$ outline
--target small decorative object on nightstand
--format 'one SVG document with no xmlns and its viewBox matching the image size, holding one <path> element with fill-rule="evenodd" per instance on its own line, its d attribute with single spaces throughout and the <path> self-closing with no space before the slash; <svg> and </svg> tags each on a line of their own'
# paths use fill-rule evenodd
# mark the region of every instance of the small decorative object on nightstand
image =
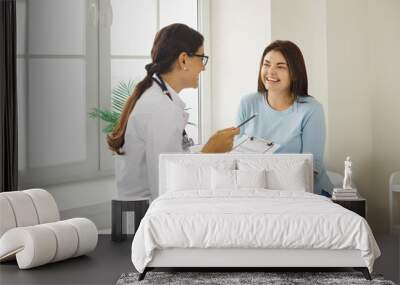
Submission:
<svg viewBox="0 0 400 285">
<path fill-rule="evenodd" d="M 344 176 L 342 188 L 334 188 L 333 191 L 332 198 L 338 200 L 353 200 L 358 198 L 357 191 L 357 189 L 353 187 L 352 178 L 352 164 L 351 160 L 349 156 L 347 156 L 346 160 L 344 163 L 345 168 L 344 171 Z"/>
<path fill-rule="evenodd" d="M 343 207 L 356 213 L 364 218 L 366 218 L 366 199 L 362 197 L 358 196 L 357 198 L 349 199 L 344 199 L 338 198 L 336 199 L 332 198 L 332 201 L 337 204 L 341 205 Z"/>
<path fill-rule="evenodd" d="M 365 218 L 366 218 L 366 200 L 358 195 L 357 188 L 353 187 L 352 176 L 352 164 L 351 160 L 349 156 L 347 156 L 344 165 L 344 175 L 343 184 L 342 188 L 333 188 L 332 201 L 356 213 Z"/>
<path fill-rule="evenodd" d="M 345 168 L 344 172 L 343 189 L 352 189 L 352 171 L 351 166 L 352 168 L 352 163 L 350 158 L 348 155 L 345 162 L 344 161 Z"/>
</svg>

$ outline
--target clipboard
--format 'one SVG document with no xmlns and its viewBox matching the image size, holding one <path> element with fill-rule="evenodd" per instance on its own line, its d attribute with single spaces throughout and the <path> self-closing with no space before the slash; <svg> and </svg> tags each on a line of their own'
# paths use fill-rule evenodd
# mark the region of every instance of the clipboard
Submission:
<svg viewBox="0 0 400 285">
<path fill-rule="evenodd" d="M 250 137 L 244 134 L 241 138 L 236 141 L 233 148 L 231 152 L 234 153 L 259 153 L 263 154 L 268 153 L 274 153 L 280 146 L 280 145 L 270 140 L 254 137 Z"/>
</svg>

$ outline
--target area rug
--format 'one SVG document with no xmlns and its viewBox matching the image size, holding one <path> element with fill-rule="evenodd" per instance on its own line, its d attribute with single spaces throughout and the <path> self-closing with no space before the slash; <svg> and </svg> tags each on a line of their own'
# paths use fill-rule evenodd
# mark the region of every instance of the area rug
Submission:
<svg viewBox="0 0 400 285">
<path fill-rule="evenodd" d="M 373 281 L 366 280 L 361 272 L 148 272 L 144 280 L 138 281 L 139 273 L 126 273 L 121 275 L 116 284 L 117 285 L 141 285 L 154 284 L 161 285 L 168 284 L 172 285 L 201 284 L 226 285 L 269 284 L 273 285 L 312 284 L 344 285 L 351 284 L 363 284 L 396 285 L 392 281 L 384 280 L 381 275 L 372 275 Z"/>
</svg>

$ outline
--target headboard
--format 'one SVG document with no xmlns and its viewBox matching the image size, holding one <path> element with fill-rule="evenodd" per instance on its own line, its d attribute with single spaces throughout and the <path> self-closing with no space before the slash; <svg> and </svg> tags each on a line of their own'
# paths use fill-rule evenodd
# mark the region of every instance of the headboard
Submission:
<svg viewBox="0 0 400 285">
<path fill-rule="evenodd" d="M 313 193 L 313 159 L 312 154 L 251 154 L 235 153 L 215 154 L 193 153 L 168 153 L 166 154 L 160 154 L 159 161 L 159 195 L 160 195 L 166 192 L 167 173 L 167 167 L 169 162 L 181 163 L 183 161 L 188 162 L 199 163 L 203 166 L 213 166 L 222 162 L 232 162 L 232 164 L 236 166 L 239 159 L 253 159 L 258 161 L 261 160 L 267 163 L 276 163 L 276 161 L 303 161 L 308 166 L 306 175 L 310 186 L 306 191 Z"/>
</svg>

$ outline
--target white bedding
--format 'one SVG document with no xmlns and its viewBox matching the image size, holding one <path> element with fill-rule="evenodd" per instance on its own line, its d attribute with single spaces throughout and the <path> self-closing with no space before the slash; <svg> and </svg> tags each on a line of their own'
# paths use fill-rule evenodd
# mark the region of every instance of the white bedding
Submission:
<svg viewBox="0 0 400 285">
<path fill-rule="evenodd" d="M 307 192 L 270 190 L 262 189 L 243 189 L 239 191 L 198 191 L 168 192 L 154 200 L 142 221 L 134 238 L 132 246 L 132 261 L 136 269 L 141 273 L 152 259 L 154 250 L 169 248 L 259 248 L 322 249 L 358 249 L 371 273 L 374 261 L 381 254 L 367 222 L 360 216 L 332 202 L 327 198 Z"/>
</svg>

